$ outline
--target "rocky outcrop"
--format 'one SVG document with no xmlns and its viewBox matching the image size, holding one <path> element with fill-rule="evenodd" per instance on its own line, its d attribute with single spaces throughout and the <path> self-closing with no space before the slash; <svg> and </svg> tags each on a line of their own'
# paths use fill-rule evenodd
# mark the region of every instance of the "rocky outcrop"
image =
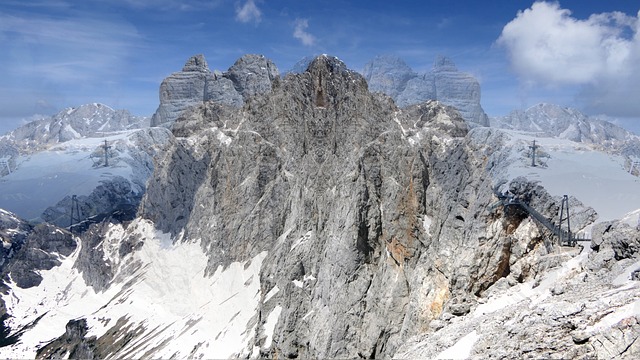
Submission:
<svg viewBox="0 0 640 360">
<path fill-rule="evenodd" d="M 568 249 L 547 255 L 531 253 L 528 262 L 540 264 L 546 268 L 522 283 L 511 281 L 508 277 L 497 282 L 465 316 L 442 315 L 435 322 L 438 326 L 407 341 L 396 353 L 394 358 L 557 358 L 634 359 L 640 354 L 640 326 L 638 290 L 640 286 L 633 276 L 640 266 L 638 258 L 637 245 L 640 228 L 632 228 L 625 224 L 615 222 L 594 225 L 592 251 L 585 249 L 577 256 L 581 249 Z M 629 245 L 629 251 L 621 249 Z"/>
<path fill-rule="evenodd" d="M 36 357 L 38 359 L 55 359 L 59 358 L 80 359 L 93 359 L 98 358 L 95 353 L 96 343 L 96 336 L 85 338 L 88 331 L 86 319 L 80 319 L 78 320 L 70 320 L 66 325 L 65 330 L 65 334 L 38 350 Z"/>
<path fill-rule="evenodd" d="M 455 110 L 433 101 L 399 110 L 388 97 L 369 93 L 365 79 L 333 57 L 321 56 L 314 59 L 303 74 L 289 74 L 268 93 L 250 99 L 240 111 L 218 103 L 207 102 L 180 118 L 172 127 L 176 138 L 148 185 L 142 216 L 153 221 L 160 230 L 185 239 L 199 239 L 209 258 L 208 272 L 268 251 L 260 276 L 262 293 L 276 293 L 261 302 L 255 339 L 271 355 L 281 354 L 288 357 L 389 357 L 406 337 L 427 328 L 447 305 L 449 298 L 461 305 L 508 273 L 508 260 L 513 256 L 506 230 L 491 224 L 501 219 L 486 212 L 487 205 L 494 201 L 491 181 L 474 147 L 485 146 L 464 140 L 469 128 Z M 263 344 L 266 314 L 279 314 L 271 344 Z M 463 304 L 452 312 L 465 312 Z"/>
<path fill-rule="evenodd" d="M 365 65 L 363 73 L 372 91 L 380 91 L 392 97 L 401 108 L 428 100 L 437 100 L 458 110 L 466 121 L 472 126 L 489 126 L 489 121 L 480 104 L 480 86 L 477 80 L 469 74 L 460 72 L 450 58 L 440 56 L 436 59 L 432 70 L 424 74 L 417 74 L 403 61 L 399 58 L 394 56 L 378 56 Z"/>
<path fill-rule="evenodd" d="M 270 60 L 261 55 L 243 55 L 225 74 L 217 71 L 211 72 L 203 55 L 199 54 L 190 58 L 181 71 L 175 73 L 164 79 L 160 87 L 160 104 L 151 120 L 151 126 L 171 126 L 180 115 L 186 110 L 207 101 L 214 101 L 234 107 L 239 107 L 243 105 L 243 101 L 251 97 L 271 90 L 272 83 L 279 75 L 277 68 Z"/>
</svg>

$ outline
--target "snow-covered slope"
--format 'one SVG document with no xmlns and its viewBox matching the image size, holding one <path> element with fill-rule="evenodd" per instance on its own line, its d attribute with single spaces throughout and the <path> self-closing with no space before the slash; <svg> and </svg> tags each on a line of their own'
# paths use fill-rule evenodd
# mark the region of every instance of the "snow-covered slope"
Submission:
<svg viewBox="0 0 640 360">
<path fill-rule="evenodd" d="M 612 123 L 588 116 L 576 109 L 563 107 L 555 104 L 541 103 L 530 107 L 523 111 L 517 110 L 503 117 L 495 117 L 491 119 L 491 127 L 535 133 L 542 137 L 555 137 L 594 145 L 603 150 L 630 156 L 640 157 L 640 137 Z"/>
<path fill-rule="evenodd" d="M 496 145 L 500 147 L 499 151 L 505 155 L 500 161 L 499 171 L 495 174 L 497 178 L 502 178 L 508 181 L 522 175 L 531 181 L 539 181 L 542 186 L 553 195 L 560 196 L 567 194 L 575 197 L 586 205 L 594 208 L 598 214 L 598 220 L 603 221 L 623 218 L 628 213 L 640 209 L 640 177 L 629 174 L 629 165 L 624 156 L 611 154 L 600 150 L 596 145 L 580 143 L 565 139 L 537 136 L 531 133 L 505 130 L 491 130 L 499 133 L 492 135 L 501 139 Z M 534 139 L 536 143 L 537 166 L 531 166 L 531 149 Z"/>
<path fill-rule="evenodd" d="M 170 135 L 165 129 L 153 129 L 152 128 L 108 133 L 99 138 L 89 137 L 71 140 L 57 144 L 40 151 L 29 153 L 22 153 L 14 158 L 15 165 L 11 173 L 0 178 L 0 207 L 11 211 L 26 219 L 39 219 L 46 209 L 73 195 L 88 196 L 102 183 L 120 177 L 128 180 L 131 185 L 130 193 L 141 196 L 147 177 L 153 172 L 152 155 L 167 142 Z M 108 155 L 109 166 L 104 166 L 104 148 L 105 140 L 110 147 Z"/>
<path fill-rule="evenodd" d="M 115 352 L 107 354 L 111 358 L 139 358 L 151 355 L 155 358 L 202 358 L 224 358 L 256 354 L 261 350 L 247 343 L 260 324 L 260 315 L 255 311 L 263 295 L 259 285 L 259 271 L 266 253 L 262 253 L 244 263 L 233 263 L 225 268 L 220 267 L 212 274 L 204 274 L 208 259 L 197 242 L 172 242 L 168 235 L 157 232 L 150 221 L 137 220 L 126 229 L 121 225 L 111 225 L 104 240 L 97 245 L 112 268 L 114 276 L 107 290 L 97 292 L 87 286 L 75 263 L 81 251 L 80 246 L 68 257 L 62 259 L 62 265 L 42 273 L 43 280 L 39 287 L 23 289 L 12 283 L 9 295 L 5 296 L 8 313 L 15 315 L 7 321 L 13 332 L 30 326 L 18 343 L 2 349 L 2 357 L 17 358 L 34 358 L 39 347 L 65 333 L 65 326 L 70 319 L 85 318 L 87 322 L 86 342 L 112 342 Z M 137 251 L 121 257 L 119 253 L 123 238 L 134 242 Z M 60 356 L 69 355 L 53 347 L 41 349 L 44 354 L 59 351 Z M 264 329 L 266 337 L 272 330 Z"/>
<path fill-rule="evenodd" d="M 99 137 L 106 133 L 148 127 L 149 118 L 133 116 L 126 110 L 115 110 L 106 105 L 98 103 L 90 103 L 75 108 L 71 107 L 63 110 L 54 116 L 30 122 L 0 137 L 0 142 L 11 142 L 22 150 L 33 149 L 40 149 L 48 145 L 86 137 Z"/>
</svg>

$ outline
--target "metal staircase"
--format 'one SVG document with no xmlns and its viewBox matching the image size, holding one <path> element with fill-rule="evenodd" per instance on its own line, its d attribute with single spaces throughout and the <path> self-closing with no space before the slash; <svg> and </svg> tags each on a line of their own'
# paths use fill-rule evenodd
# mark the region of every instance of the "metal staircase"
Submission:
<svg viewBox="0 0 640 360">
<path fill-rule="evenodd" d="M 576 246 L 578 241 L 591 241 L 591 239 L 577 237 L 571 232 L 569 210 L 568 196 L 564 194 L 559 217 L 559 224 L 556 225 L 546 217 L 524 202 L 510 194 L 503 194 L 494 189 L 494 193 L 498 198 L 504 207 L 513 206 L 521 208 L 523 210 L 535 220 L 553 233 L 553 235 L 557 236 L 561 245 L 572 246 Z M 563 223 L 566 223 L 566 230 L 562 228 Z"/>
</svg>

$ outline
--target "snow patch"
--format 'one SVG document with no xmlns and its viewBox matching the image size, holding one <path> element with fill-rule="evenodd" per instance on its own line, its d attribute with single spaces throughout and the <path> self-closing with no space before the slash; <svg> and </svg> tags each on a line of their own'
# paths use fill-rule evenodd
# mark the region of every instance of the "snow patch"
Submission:
<svg viewBox="0 0 640 360">
<path fill-rule="evenodd" d="M 475 330 L 470 333 L 459 339 L 454 345 L 443 351 L 438 354 L 435 359 L 466 359 L 470 358 L 471 353 L 473 346 L 477 341 L 480 337 Z"/>
<path fill-rule="evenodd" d="M 266 295 L 263 301 L 263 303 L 264 303 L 268 302 L 271 298 L 279 292 L 279 289 L 277 285 L 275 285 Z"/>
<path fill-rule="evenodd" d="M 312 231 L 308 231 L 308 232 L 297 240 L 296 241 L 296 242 L 292 244 L 290 251 L 293 251 L 295 248 L 309 240 L 313 234 L 313 232 Z"/>
<path fill-rule="evenodd" d="M 282 310 L 281 306 L 277 305 L 269 314 L 264 325 L 264 331 L 266 338 L 264 343 L 263 348 L 270 348 L 272 343 L 274 330 Z"/>
<path fill-rule="evenodd" d="M 432 223 L 432 218 L 425 214 L 424 216 L 423 214 L 423 218 L 422 222 L 423 228 L 425 231 L 427 235 L 431 236 L 430 229 L 430 227 Z"/>
</svg>

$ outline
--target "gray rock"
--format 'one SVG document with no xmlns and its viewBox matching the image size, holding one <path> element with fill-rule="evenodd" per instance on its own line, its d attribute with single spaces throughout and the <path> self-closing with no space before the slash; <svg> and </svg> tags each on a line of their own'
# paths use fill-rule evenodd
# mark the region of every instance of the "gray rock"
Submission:
<svg viewBox="0 0 640 360">
<path fill-rule="evenodd" d="M 617 261 L 636 257 L 640 248 L 640 231 L 636 228 L 630 226 L 626 223 L 617 221 L 600 223 L 594 226 L 592 232 L 592 237 L 591 248 L 593 251 L 590 255 L 590 266 L 594 269 L 608 267 L 615 262 L 611 260 Z"/>
<path fill-rule="evenodd" d="M 300 74 L 304 73 L 307 69 L 309 65 L 317 56 L 318 55 L 308 55 L 310 56 L 306 56 L 298 61 L 290 70 L 286 71 L 284 75 L 291 73 L 294 74 Z"/>
<path fill-rule="evenodd" d="M 489 125 L 489 121 L 480 104 L 480 86 L 478 82 L 473 76 L 459 71 L 451 59 L 443 56 L 437 57 L 432 70 L 425 74 L 418 75 L 400 58 L 392 56 L 378 56 L 365 65 L 363 73 L 368 82 L 371 91 L 380 91 L 392 97 L 400 107 L 405 107 L 429 100 L 437 100 L 458 110 L 462 116 L 472 127 Z"/>
<path fill-rule="evenodd" d="M 160 89 L 160 104 L 151 120 L 151 125 L 169 127 L 186 111 L 207 101 L 212 101 L 236 107 L 241 107 L 245 99 L 270 91 L 273 83 L 279 76 L 277 68 L 270 60 L 261 55 L 246 55 L 237 60 L 226 73 L 211 72 L 203 55 L 195 55 L 188 60 L 182 70 L 171 75 L 163 80 Z"/>
<path fill-rule="evenodd" d="M 235 107 L 241 107 L 243 104 L 243 96 L 235 89 L 233 81 L 224 77 L 220 77 L 215 80 L 207 82 L 205 89 L 205 100 L 206 100 L 229 105 Z"/>
<path fill-rule="evenodd" d="M 434 80 L 436 93 L 436 99 L 455 108 L 460 112 L 461 116 L 473 125 L 480 126 L 489 126 L 489 120 L 480 104 L 481 91 L 479 83 L 474 77 L 469 74 L 460 72 L 449 58 L 443 57 L 438 57 L 435 62 L 432 72 Z"/>
<path fill-rule="evenodd" d="M 243 56 L 239 59 L 230 67 L 225 76 L 232 81 L 237 91 L 246 100 L 254 96 L 271 91 L 273 82 L 280 76 L 277 67 L 273 62 L 262 55 L 249 54 Z"/>
<path fill-rule="evenodd" d="M 217 78 L 210 71 L 203 55 L 195 55 L 188 59 L 182 71 L 174 73 L 161 82 L 159 96 L 161 103 L 151 119 L 151 126 L 170 126 L 181 113 L 191 107 L 202 103 L 205 99 L 205 90 L 207 82 L 213 82 Z"/>
<path fill-rule="evenodd" d="M 37 351 L 36 358 L 41 359 L 56 359 L 60 358 L 79 359 L 90 359 L 101 358 L 95 354 L 96 340 L 95 336 L 85 338 L 88 331 L 87 322 L 85 318 L 76 320 L 70 320 L 66 325 L 64 334 L 41 348 Z"/>
<path fill-rule="evenodd" d="M 289 74 L 268 93 L 248 99 L 241 111 L 222 104 L 204 103 L 181 116 L 172 128 L 176 138 L 161 158 L 144 197 L 142 216 L 153 221 L 159 230 L 191 239 L 200 239 L 209 257 L 207 273 L 268 250 L 260 278 L 265 294 L 276 285 L 282 290 L 260 308 L 260 313 L 269 314 L 278 303 L 283 309 L 269 354 L 305 357 L 389 357 L 406 337 L 422 329 L 441 314 L 450 296 L 480 292 L 505 275 L 504 232 L 494 234 L 482 245 L 478 239 L 487 237 L 485 208 L 494 199 L 486 171 L 472 155 L 476 145 L 465 138 L 469 129 L 456 110 L 433 101 L 412 106 L 400 111 L 389 97 L 370 94 L 365 79 L 331 56 L 315 57 L 303 74 Z M 421 221 L 426 216 L 434 219 L 428 234 Z M 254 341 L 263 340 L 262 325 L 258 323 Z M 313 279 L 301 288 L 292 284 L 292 280 Z M 457 261 L 441 261 L 442 253 Z M 459 313 L 469 312 L 468 303 Z"/>
<path fill-rule="evenodd" d="M 377 56 L 365 65 L 363 70 L 363 74 L 369 85 L 369 90 L 373 92 L 382 92 L 395 99 L 406 87 L 408 81 L 418 76 L 405 62 L 398 57 L 392 56 Z M 428 99 L 436 99 L 434 98 L 423 98 L 411 104 L 413 104 L 424 101 Z"/>
</svg>

